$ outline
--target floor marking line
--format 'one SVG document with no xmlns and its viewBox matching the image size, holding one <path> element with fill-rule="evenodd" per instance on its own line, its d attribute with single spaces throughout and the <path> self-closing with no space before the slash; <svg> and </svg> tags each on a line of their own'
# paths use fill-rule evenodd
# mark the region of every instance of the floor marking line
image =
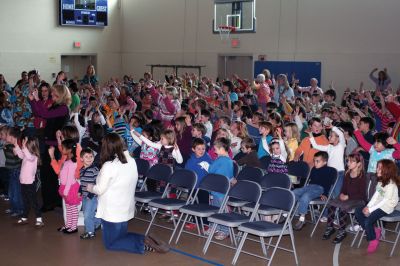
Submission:
<svg viewBox="0 0 400 266">
<path fill-rule="evenodd" d="M 224 265 L 213 261 L 208 260 L 203 258 L 186 252 L 173 248 L 170 249 L 170 250 L 176 253 L 178 253 L 182 255 L 187 256 L 200 261 L 207 263 L 211 265 L 219 266 L 223 266 Z"/>
<path fill-rule="evenodd" d="M 337 244 L 336 243 L 333 255 L 333 266 L 339 266 L 339 255 L 341 244 L 341 243 Z"/>
</svg>

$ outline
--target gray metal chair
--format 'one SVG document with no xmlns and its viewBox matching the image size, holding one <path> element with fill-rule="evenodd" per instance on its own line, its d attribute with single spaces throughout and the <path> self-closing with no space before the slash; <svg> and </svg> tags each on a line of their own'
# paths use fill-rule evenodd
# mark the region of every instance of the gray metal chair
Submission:
<svg viewBox="0 0 400 266">
<path fill-rule="evenodd" d="M 233 229 L 238 227 L 241 224 L 245 222 L 253 221 L 257 212 L 253 212 L 250 216 L 243 214 L 232 212 L 225 212 L 211 215 L 208 219 L 209 222 L 213 223 L 208 237 L 203 249 L 204 255 L 207 251 L 217 227 L 217 225 L 225 226 L 229 228 L 229 231 L 231 242 L 234 246 L 238 246 L 237 245 L 236 237 Z M 222 209 L 228 211 L 226 209 L 229 198 L 235 198 L 249 202 L 253 202 L 256 203 L 256 208 L 258 208 L 258 202 L 260 198 L 262 190 L 260 185 L 254 182 L 248 181 L 238 181 L 230 190 L 225 200 L 222 205 Z M 215 243 L 229 248 L 234 248 L 234 247 L 222 244 L 223 243 Z"/>
<path fill-rule="evenodd" d="M 182 220 L 182 224 L 176 239 L 175 243 L 178 243 L 180 237 L 189 218 L 193 217 L 199 234 L 196 234 L 189 232 L 184 231 L 189 234 L 195 235 L 200 237 L 204 237 L 205 227 L 203 221 L 203 219 L 208 217 L 214 214 L 222 211 L 222 208 L 206 204 L 192 203 L 194 204 L 188 204 L 180 208 L 179 210 L 181 214 L 177 223 L 177 225 L 170 238 L 169 243 L 171 242 L 178 229 Z M 207 174 L 202 180 L 193 197 L 196 198 L 200 190 L 203 190 L 209 192 L 217 192 L 226 195 L 229 189 L 230 185 L 229 179 L 225 176 L 217 174 Z M 183 220 L 183 215 L 185 217 Z"/>
<path fill-rule="evenodd" d="M 145 235 L 147 235 L 160 209 L 171 212 L 171 218 L 175 229 L 177 225 L 173 212 L 178 210 L 182 207 L 190 203 L 193 203 L 194 199 L 192 196 L 195 186 L 197 182 L 197 177 L 196 173 L 190 170 L 186 169 L 176 169 L 172 175 L 169 182 L 170 186 L 175 186 L 179 188 L 187 189 L 190 192 L 185 200 L 183 197 L 173 198 L 159 198 L 151 200 L 148 204 L 150 208 L 150 212 L 152 216 L 150 223 L 146 231 Z M 155 225 L 163 228 L 170 229 L 169 227 L 162 226 L 155 224 Z"/>
<path fill-rule="evenodd" d="M 295 204 L 295 196 L 290 190 L 281 188 L 273 187 L 263 192 L 259 202 L 260 206 L 270 206 L 275 209 L 280 210 L 282 215 L 283 212 L 288 213 L 283 224 L 279 224 L 265 221 L 254 221 L 243 223 L 239 226 L 238 230 L 244 233 L 242 237 L 233 259 L 232 264 L 235 265 L 241 252 L 264 259 L 268 260 L 268 265 L 271 265 L 274 256 L 278 248 L 285 251 L 293 253 L 295 258 L 296 265 L 298 265 L 298 261 L 291 222 L 292 218 L 292 214 Z M 248 234 L 254 235 L 260 237 L 260 242 L 264 256 L 242 251 L 243 246 L 247 238 Z M 279 246 L 281 240 L 283 235 L 289 235 L 291 240 L 292 248 L 291 250 Z M 268 247 L 275 247 L 268 258 Z M 272 238 L 277 236 L 278 238 L 275 244 L 272 244 Z M 265 237 L 270 237 L 269 244 L 265 244 Z M 256 207 L 256 212 L 258 211 L 258 207 Z"/>
</svg>

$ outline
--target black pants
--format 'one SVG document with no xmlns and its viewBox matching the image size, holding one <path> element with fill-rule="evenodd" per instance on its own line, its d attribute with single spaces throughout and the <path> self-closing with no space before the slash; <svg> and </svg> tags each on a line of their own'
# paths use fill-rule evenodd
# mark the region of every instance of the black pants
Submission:
<svg viewBox="0 0 400 266">
<path fill-rule="evenodd" d="M 32 183 L 34 184 L 21 184 L 21 192 L 24 206 L 22 218 L 28 218 L 31 207 L 33 208 L 35 212 L 36 218 L 41 217 L 41 212 L 38 204 L 36 192 L 36 182 Z"/>
<path fill-rule="evenodd" d="M 203 190 L 199 190 L 198 194 L 197 195 L 197 199 L 198 197 L 199 204 L 206 204 L 206 205 L 210 204 L 210 195 L 208 191 Z M 205 218 L 202 218 L 204 224 L 208 225 L 209 224 L 208 219 L 204 217 Z"/>
<path fill-rule="evenodd" d="M 61 205 L 61 198 L 58 193 L 58 189 L 59 185 L 58 178 L 57 174 L 55 173 L 50 164 L 51 162 L 50 157 L 47 151 L 49 147 L 46 145 L 46 153 L 41 154 L 42 164 L 40 168 L 41 178 L 41 188 L 43 203 L 43 209 L 51 209 Z M 59 152 L 57 148 L 55 148 L 55 155 L 57 159 L 59 156 Z"/>
<path fill-rule="evenodd" d="M 8 171 L 5 167 L 1 167 L 0 170 L 0 182 L 1 188 L 0 188 L 2 193 L 7 197 L 8 197 L 9 178 Z"/>
</svg>

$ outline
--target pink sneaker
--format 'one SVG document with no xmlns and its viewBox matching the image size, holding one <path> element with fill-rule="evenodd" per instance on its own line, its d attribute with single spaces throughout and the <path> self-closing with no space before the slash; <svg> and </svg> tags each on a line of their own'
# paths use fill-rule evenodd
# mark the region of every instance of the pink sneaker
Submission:
<svg viewBox="0 0 400 266">
<path fill-rule="evenodd" d="M 370 255 L 371 254 L 375 252 L 378 246 L 379 242 L 379 240 L 374 240 L 370 241 L 368 246 L 367 251 Z"/>
<path fill-rule="evenodd" d="M 382 229 L 378 227 L 374 227 L 375 232 L 376 236 L 376 240 L 378 240 L 379 242 L 381 235 L 381 233 Z"/>
</svg>

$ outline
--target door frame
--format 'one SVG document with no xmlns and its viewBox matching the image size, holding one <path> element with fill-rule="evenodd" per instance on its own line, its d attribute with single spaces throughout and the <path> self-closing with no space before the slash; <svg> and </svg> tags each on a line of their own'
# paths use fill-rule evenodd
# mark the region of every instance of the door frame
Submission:
<svg viewBox="0 0 400 266">
<path fill-rule="evenodd" d="M 225 72 L 224 75 L 226 79 L 226 69 L 227 71 L 226 62 L 227 62 L 226 58 L 229 57 L 234 57 L 232 56 L 240 57 L 238 56 L 247 57 L 251 57 L 252 59 L 252 66 L 251 64 L 252 75 L 254 78 L 254 62 L 255 62 L 254 58 L 254 54 L 250 53 L 218 53 L 217 56 L 217 66 L 219 65 L 219 61 L 220 57 L 225 57 L 225 62 L 224 68 Z M 218 70 L 218 74 L 217 77 L 219 74 L 219 68 Z"/>
<path fill-rule="evenodd" d="M 94 65 L 92 61 L 91 63 L 95 66 L 96 73 L 98 73 L 98 54 L 96 53 L 64 53 L 60 54 L 60 69 L 63 70 L 62 67 L 62 57 L 65 56 L 83 56 L 94 57 Z"/>
</svg>

